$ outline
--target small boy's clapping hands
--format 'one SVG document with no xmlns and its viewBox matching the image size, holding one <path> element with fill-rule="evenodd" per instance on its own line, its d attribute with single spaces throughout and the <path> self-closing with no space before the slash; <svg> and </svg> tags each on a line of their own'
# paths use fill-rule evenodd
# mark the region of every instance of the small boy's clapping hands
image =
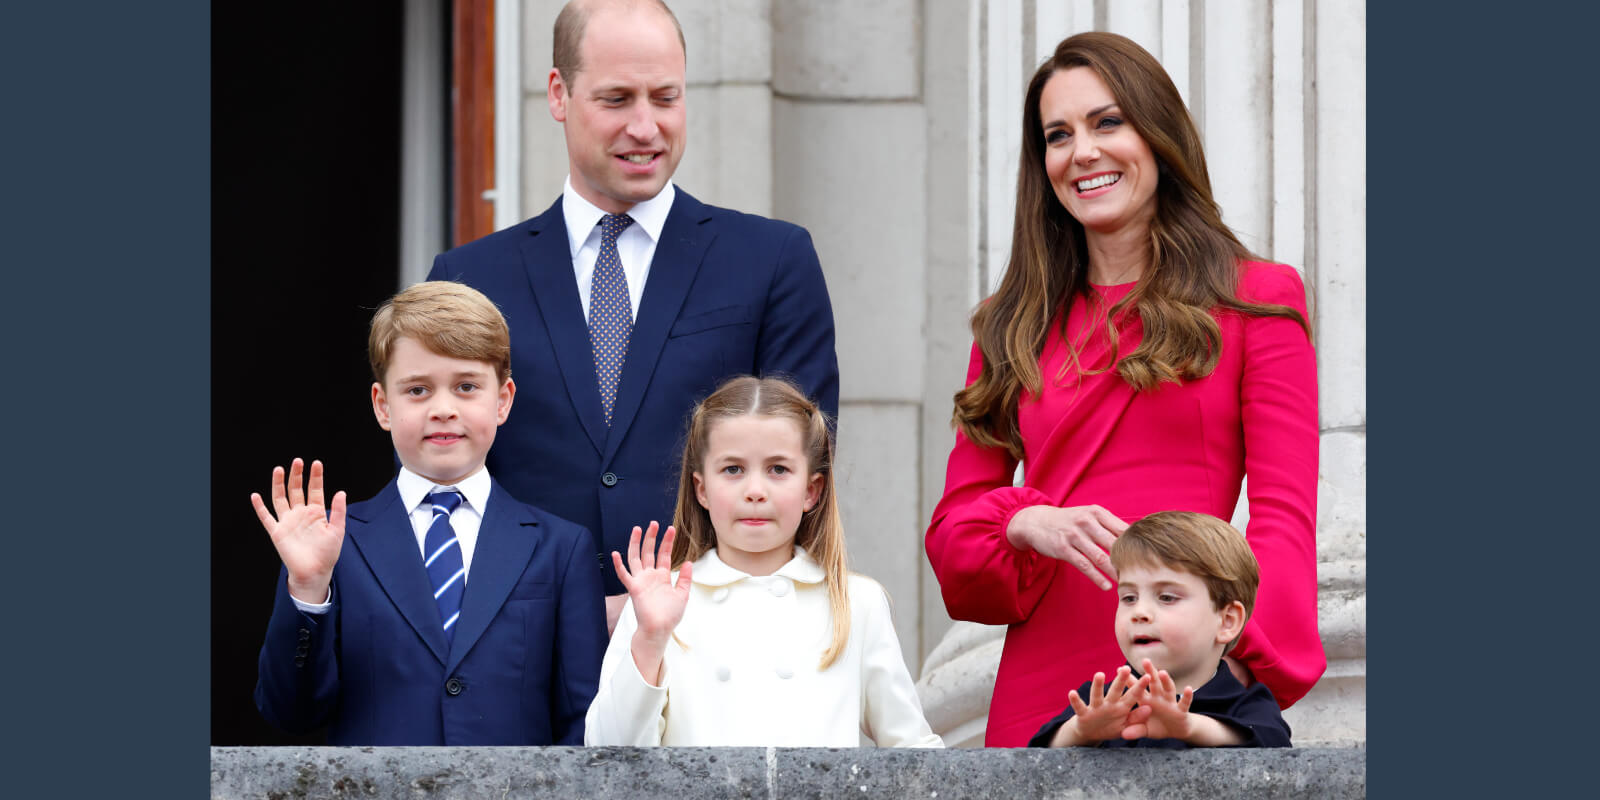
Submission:
<svg viewBox="0 0 1600 800">
<path fill-rule="evenodd" d="M 1129 666 L 1120 667 L 1110 685 L 1106 687 L 1104 673 L 1097 672 L 1092 680 L 1087 701 L 1072 689 L 1068 697 L 1074 716 L 1060 726 L 1049 746 L 1056 747 L 1091 745 L 1111 739 L 1169 738 L 1181 740 L 1196 746 L 1222 746 L 1241 743 L 1241 737 L 1229 727 L 1210 717 L 1189 712 L 1194 695 L 1193 687 L 1185 686 L 1181 694 L 1167 670 L 1156 670 L 1148 658 L 1141 662 L 1142 676 L 1134 680 Z"/>
</svg>

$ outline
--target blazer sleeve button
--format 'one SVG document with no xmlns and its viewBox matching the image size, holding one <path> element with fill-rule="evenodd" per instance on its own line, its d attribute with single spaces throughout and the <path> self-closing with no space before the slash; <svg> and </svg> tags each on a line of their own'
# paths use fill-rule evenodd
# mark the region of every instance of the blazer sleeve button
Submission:
<svg viewBox="0 0 1600 800">
<path fill-rule="evenodd" d="M 601 477 L 601 483 L 606 487 L 614 487 L 618 482 L 618 477 L 612 472 L 606 472 Z"/>
</svg>

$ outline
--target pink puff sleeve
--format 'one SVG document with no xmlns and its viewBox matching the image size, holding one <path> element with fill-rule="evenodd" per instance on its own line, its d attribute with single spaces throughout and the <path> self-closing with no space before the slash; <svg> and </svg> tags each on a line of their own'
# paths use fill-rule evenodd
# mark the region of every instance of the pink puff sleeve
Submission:
<svg viewBox="0 0 1600 800">
<path fill-rule="evenodd" d="M 1055 561 L 1034 552 L 1019 550 L 1008 542 L 1005 533 L 1011 519 L 1021 509 L 1035 505 L 1055 505 L 1049 497 L 1032 488 L 1012 486 L 1017 461 L 1002 447 L 987 448 L 976 445 L 958 430 L 949 460 L 943 496 L 934 511 L 926 536 L 926 550 L 949 614 L 955 619 L 991 624 L 1010 624 L 1026 619 L 1045 592 L 1055 571 Z M 974 343 L 966 384 L 971 385 L 982 371 L 981 349 Z"/>
<path fill-rule="evenodd" d="M 1306 694 L 1326 669 L 1326 661 L 1317 621 L 1316 501 L 1319 442 L 1315 354 L 1306 332 L 1292 319 L 1244 314 L 1244 360 L 1240 391 L 1245 471 L 1250 516 L 1245 535 L 1260 566 L 1260 583 L 1252 617 L 1231 655 L 1250 668 L 1255 678 L 1270 687 L 1281 707 L 1287 708 Z M 1298 272 L 1285 265 L 1246 263 L 1239 294 L 1248 301 L 1286 305 L 1306 314 L 1305 290 Z"/>
</svg>

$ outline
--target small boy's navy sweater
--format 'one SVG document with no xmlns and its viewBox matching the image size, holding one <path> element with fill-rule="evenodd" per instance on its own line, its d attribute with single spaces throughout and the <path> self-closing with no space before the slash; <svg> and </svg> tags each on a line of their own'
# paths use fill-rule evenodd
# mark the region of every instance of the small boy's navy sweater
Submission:
<svg viewBox="0 0 1600 800">
<path fill-rule="evenodd" d="M 1244 740 L 1238 747 L 1290 747 L 1290 730 L 1271 691 L 1259 681 L 1248 688 L 1242 686 L 1223 662 L 1219 661 L 1218 669 L 1212 679 L 1195 692 L 1190 711 L 1217 719 L 1240 733 Z M 1133 740 L 1115 739 L 1100 742 L 1097 746 L 1105 748 L 1156 748 L 1185 749 L 1191 746 L 1177 738 L 1147 738 Z M 1070 704 L 1063 712 L 1045 724 L 1029 742 L 1029 747 L 1047 747 L 1061 725 L 1075 714 Z M 1086 681 L 1078 690 L 1079 696 L 1087 701 L 1092 681 Z M 1135 670 L 1133 674 L 1136 679 L 1140 674 Z"/>
</svg>

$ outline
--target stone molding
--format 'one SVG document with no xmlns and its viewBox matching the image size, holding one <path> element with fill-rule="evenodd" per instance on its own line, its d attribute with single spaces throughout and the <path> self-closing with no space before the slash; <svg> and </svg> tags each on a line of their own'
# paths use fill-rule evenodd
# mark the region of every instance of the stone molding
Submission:
<svg viewBox="0 0 1600 800">
<path fill-rule="evenodd" d="M 1365 748 L 1257 750 L 1223 749 L 1155 752 L 1066 749 L 915 750 L 862 748 L 404 747 L 284 747 L 280 748 L 211 748 L 211 797 L 215 800 L 239 798 L 507 798 L 725 798 L 914 797 L 948 800 L 971 797 L 1088 798 L 1132 797 L 1193 798 L 1365 797 Z"/>
</svg>

